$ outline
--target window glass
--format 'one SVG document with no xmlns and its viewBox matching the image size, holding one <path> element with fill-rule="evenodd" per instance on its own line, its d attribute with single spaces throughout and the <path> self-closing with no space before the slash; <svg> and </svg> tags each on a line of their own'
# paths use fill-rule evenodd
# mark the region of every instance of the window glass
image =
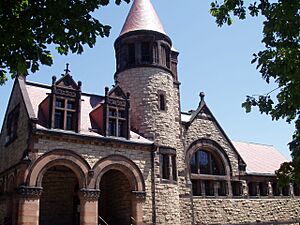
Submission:
<svg viewBox="0 0 300 225">
<path fill-rule="evenodd" d="M 65 107 L 64 104 L 65 100 L 63 99 L 56 99 L 56 104 L 54 105 L 58 108 L 64 108 Z"/>
<path fill-rule="evenodd" d="M 66 127 L 67 130 L 74 130 L 74 113 L 72 112 L 67 112 Z"/>
<path fill-rule="evenodd" d="M 130 65 L 135 63 L 135 45 L 133 44 L 129 44 L 128 47 L 128 64 Z"/>
<path fill-rule="evenodd" d="M 160 110 L 166 110 L 165 103 L 165 95 L 164 94 L 160 94 L 159 97 L 159 106 Z"/>
<path fill-rule="evenodd" d="M 172 157 L 172 172 L 173 180 L 175 180 L 176 182 L 177 178 L 177 174 L 176 159 L 176 155 L 172 155 L 171 159 Z"/>
<path fill-rule="evenodd" d="M 67 109 L 75 109 L 75 101 L 68 100 L 67 105 Z"/>
<path fill-rule="evenodd" d="M 158 64 L 159 63 L 158 48 L 157 44 L 155 43 L 153 46 L 153 63 Z"/>
<path fill-rule="evenodd" d="M 63 119 L 64 115 L 64 112 L 60 110 L 56 110 L 55 113 L 54 124 L 54 128 L 61 129 L 65 128 L 64 127 L 64 117 Z"/>
<path fill-rule="evenodd" d="M 108 132 L 110 136 L 116 136 L 116 119 L 110 118 L 109 119 Z"/>
<path fill-rule="evenodd" d="M 148 42 L 142 42 L 141 45 L 141 61 L 144 63 L 149 63 L 150 61 L 150 46 Z"/>
<path fill-rule="evenodd" d="M 208 156 L 209 157 L 207 152 L 203 151 L 199 151 L 197 152 L 199 156 L 198 159 L 199 159 L 200 171 L 201 174 L 210 174 L 209 168 L 210 170 L 209 164 L 209 160 Z"/>
<path fill-rule="evenodd" d="M 169 155 L 165 154 L 162 154 L 162 178 L 165 179 L 169 179 L 170 177 L 170 166 Z"/>
</svg>

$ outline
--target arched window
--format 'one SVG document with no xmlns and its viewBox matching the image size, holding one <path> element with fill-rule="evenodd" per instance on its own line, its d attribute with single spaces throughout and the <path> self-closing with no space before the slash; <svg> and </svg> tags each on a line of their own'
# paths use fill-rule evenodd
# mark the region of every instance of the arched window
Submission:
<svg viewBox="0 0 300 225">
<path fill-rule="evenodd" d="M 224 167 L 221 161 L 216 155 L 211 153 L 211 152 L 204 150 L 198 150 L 193 154 L 190 165 L 191 167 L 191 173 L 201 174 L 220 175 L 225 175 L 225 172 Z"/>
<path fill-rule="evenodd" d="M 204 149 L 198 149 L 192 156 L 190 162 L 190 167 L 193 196 L 224 196 L 228 195 L 228 178 L 226 175 L 225 168 L 221 158 L 218 154 L 213 151 L 208 150 Z"/>
</svg>

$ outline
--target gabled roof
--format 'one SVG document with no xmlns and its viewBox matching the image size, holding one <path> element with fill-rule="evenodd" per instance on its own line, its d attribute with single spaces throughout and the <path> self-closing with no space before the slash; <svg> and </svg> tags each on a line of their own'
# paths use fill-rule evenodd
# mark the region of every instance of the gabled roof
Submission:
<svg viewBox="0 0 300 225">
<path fill-rule="evenodd" d="M 205 95 L 202 91 L 199 96 L 200 96 L 200 100 L 199 105 L 196 111 L 190 111 L 190 113 L 181 113 L 181 115 L 182 123 L 188 126 L 199 116 L 201 116 L 201 114 L 205 114 L 205 117 L 208 119 L 212 120 L 216 125 L 216 126 L 222 134 L 229 144 L 234 151 L 235 151 L 239 158 L 239 164 L 241 165 L 245 165 L 245 162 L 238 152 L 225 132 L 214 116 L 213 114 L 208 107 L 204 99 L 205 97 Z"/>
<path fill-rule="evenodd" d="M 285 162 L 290 161 L 284 156 L 276 149 L 273 146 L 260 144 L 243 142 L 233 141 L 233 144 L 247 165 L 246 170 L 246 174 L 260 175 L 258 174 L 265 175 L 274 175 L 276 170 L 278 170 L 281 164 Z"/>
<path fill-rule="evenodd" d="M 150 0 L 134 0 L 133 4 L 130 10 L 125 22 L 121 31 L 120 36 L 124 34 L 132 31 L 143 30 L 149 30 L 158 32 L 166 35 L 166 33 L 154 8 Z"/>
</svg>

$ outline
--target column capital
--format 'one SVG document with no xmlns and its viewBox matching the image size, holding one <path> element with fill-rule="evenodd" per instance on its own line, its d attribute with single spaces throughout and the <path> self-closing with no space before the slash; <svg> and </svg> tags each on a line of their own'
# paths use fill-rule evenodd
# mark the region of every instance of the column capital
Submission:
<svg viewBox="0 0 300 225">
<path fill-rule="evenodd" d="M 40 197 L 42 193 L 43 188 L 41 187 L 36 187 L 24 186 L 20 186 L 17 191 L 19 195 L 20 196 L 26 198 L 31 198 L 36 199 L 40 198 Z"/>
<path fill-rule="evenodd" d="M 80 189 L 79 193 L 79 197 L 86 200 L 98 200 L 100 196 L 100 190 L 96 189 L 87 189 L 84 188 Z"/>
<path fill-rule="evenodd" d="M 146 197 L 146 192 L 144 191 L 132 191 L 132 194 L 138 199 L 145 199 Z"/>
</svg>

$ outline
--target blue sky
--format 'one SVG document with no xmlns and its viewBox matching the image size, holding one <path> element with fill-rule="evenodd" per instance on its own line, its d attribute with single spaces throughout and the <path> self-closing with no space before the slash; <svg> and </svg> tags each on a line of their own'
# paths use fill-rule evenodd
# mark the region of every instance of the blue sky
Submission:
<svg viewBox="0 0 300 225">
<path fill-rule="evenodd" d="M 174 47 L 180 52 L 178 65 L 181 95 L 181 107 L 183 112 L 198 107 L 200 90 L 206 93 L 205 101 L 231 140 L 254 142 L 257 143 L 273 145 L 288 157 L 289 153 L 287 144 L 291 139 L 294 128 L 294 124 L 288 124 L 282 120 L 274 122 L 270 117 L 261 114 L 256 110 L 247 115 L 241 105 L 247 95 L 265 94 L 274 89 L 274 85 L 267 85 L 253 65 L 250 64 L 252 55 L 265 47 L 261 44 L 262 34 L 262 18 L 250 18 L 244 21 L 235 20 L 232 26 L 217 27 L 213 18 L 209 13 L 210 1 L 193 0 L 189 1 L 173 1 L 151 0 L 168 35 L 172 39 Z M 29 76 L 27 80 L 43 83 L 50 84 L 52 75 L 60 76 L 64 69 L 66 63 L 70 63 L 71 73 L 74 79 L 83 81 L 83 91 L 100 94 L 104 94 L 104 86 L 112 86 L 115 69 L 114 49 L 113 44 L 121 29 L 131 4 L 122 3 L 120 7 L 112 4 L 95 12 L 95 16 L 104 24 L 110 24 L 112 28 L 110 37 L 103 39 L 99 38 L 96 46 L 92 49 L 86 48 L 82 55 L 61 56 L 53 53 L 54 57 L 54 65 L 50 67 L 42 66 L 40 71 Z M 6 107 L 13 82 L 9 81 L 6 85 L 0 88 L 0 121 L 2 125 Z"/>
</svg>

